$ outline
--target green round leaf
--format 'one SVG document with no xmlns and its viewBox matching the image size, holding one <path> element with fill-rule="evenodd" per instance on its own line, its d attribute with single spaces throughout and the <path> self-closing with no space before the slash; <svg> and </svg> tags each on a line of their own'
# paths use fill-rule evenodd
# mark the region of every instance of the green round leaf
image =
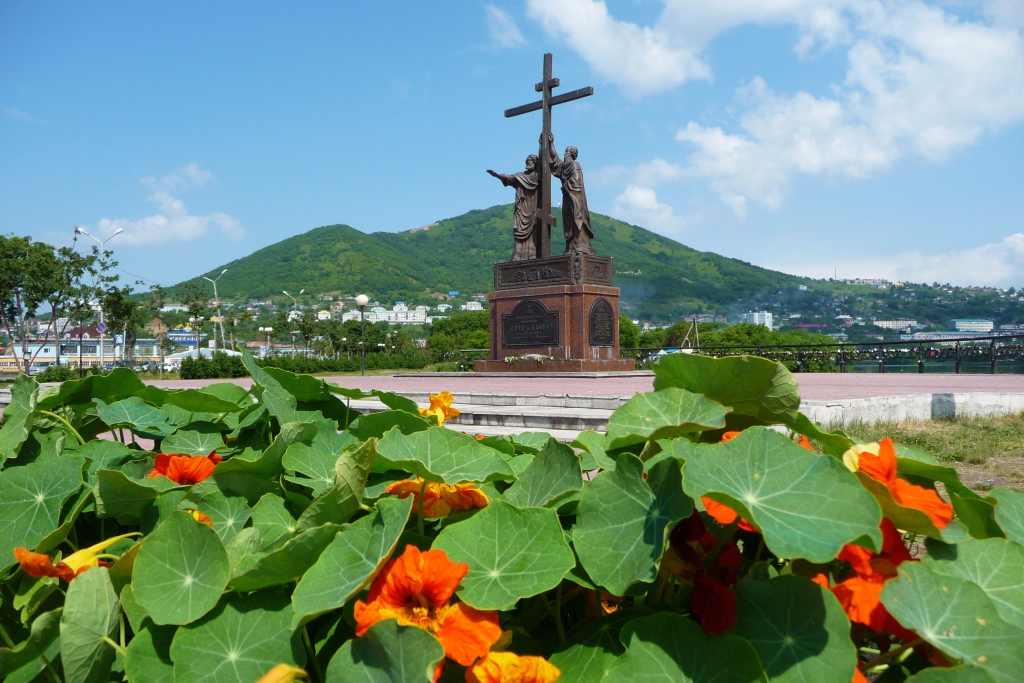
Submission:
<svg viewBox="0 0 1024 683">
<path fill-rule="evenodd" d="M 604 678 L 605 683 L 716 683 L 751 683 L 767 681 L 756 653 L 751 644 L 740 638 L 729 635 L 716 637 L 707 635 L 700 626 L 686 617 L 673 613 L 659 613 L 627 623 L 620 636 L 626 650 Z"/>
<path fill-rule="evenodd" d="M 64 455 L 63 457 L 41 459 L 27 465 L 7 468 L 0 473 L 0 568 L 14 563 L 13 550 L 17 547 L 34 548 L 59 526 L 62 505 L 82 487 L 84 459 Z"/>
<path fill-rule="evenodd" d="M 124 659 L 124 667 L 129 683 L 174 683 L 173 664 L 170 657 L 170 650 L 173 637 L 178 627 L 173 626 L 158 626 L 149 622 L 146 627 L 136 632 L 127 647 Z"/>
<path fill-rule="evenodd" d="M 582 628 L 574 635 L 565 649 L 551 655 L 549 661 L 562 671 L 558 683 L 589 683 L 593 681 L 601 681 L 625 650 L 620 640 L 620 634 L 625 624 L 644 615 L 644 608 L 640 607 L 616 612 Z"/>
<path fill-rule="evenodd" d="M 934 667 L 926 669 L 906 679 L 906 683 L 994 683 L 994 679 L 981 669 L 966 665 L 949 668 Z"/>
<path fill-rule="evenodd" d="M 637 394 L 612 414 L 608 422 L 607 447 L 613 449 L 657 439 L 675 438 L 689 433 L 725 428 L 725 415 L 732 410 L 700 394 L 673 387 L 659 391 Z"/>
<path fill-rule="evenodd" d="M 943 575 L 933 570 L 931 562 L 905 562 L 898 569 L 899 577 L 887 582 L 882 593 L 882 602 L 888 610 L 902 625 L 915 631 L 928 642 L 955 658 L 984 670 L 998 683 L 1016 683 L 1024 669 L 1024 630 L 1005 622 L 980 586 L 965 580 Z"/>
<path fill-rule="evenodd" d="M 157 408 L 150 405 L 139 397 L 133 396 L 126 399 L 109 404 L 99 399 L 95 400 L 96 410 L 101 420 L 109 426 L 128 426 L 136 431 L 167 435 L 172 433 L 176 430 L 178 425 L 174 423 L 168 415 Z"/>
<path fill-rule="evenodd" d="M 518 474 L 519 478 L 503 495 L 503 500 L 520 508 L 549 506 L 555 504 L 571 493 L 582 490 L 583 486 L 581 460 L 570 447 L 550 438 L 542 450 L 534 456 L 519 456 L 529 458 L 529 464 Z"/>
<path fill-rule="evenodd" d="M 357 439 L 348 432 L 338 432 L 338 424 L 333 419 L 316 422 L 317 431 L 314 437 L 292 443 L 288 448 L 281 462 L 285 468 L 305 475 L 309 480 L 296 478 L 297 482 L 310 487 L 318 495 L 333 486 L 335 481 L 335 464 L 346 449 L 358 443 Z"/>
<path fill-rule="evenodd" d="M 635 456 L 624 454 L 617 457 L 615 470 L 606 470 L 596 476 L 584 489 L 577 513 L 577 523 L 573 530 L 573 544 L 584 568 L 593 581 L 616 595 L 623 595 L 634 582 L 652 582 L 656 577 L 667 534 L 675 523 L 692 514 L 692 501 L 684 494 L 678 462 L 671 458 L 658 462 L 648 475 L 647 482 L 643 478 L 643 465 Z"/>
<path fill-rule="evenodd" d="M 926 558 L 930 569 L 936 573 L 961 579 L 974 583 L 982 589 L 1005 621 L 1024 630 L 1024 546 L 999 538 L 993 538 L 962 543 L 948 547 L 948 552 L 931 554 Z"/>
<path fill-rule="evenodd" d="M 663 356 L 652 368 L 655 374 L 654 387 L 657 391 L 675 387 L 702 394 L 709 399 L 734 409 L 727 419 L 727 424 L 742 423 L 744 427 L 753 424 L 792 424 L 798 419 L 800 402 L 799 387 L 794 377 L 781 363 L 753 356 L 736 356 L 716 358 L 694 354 L 675 353 Z"/>
<path fill-rule="evenodd" d="M 390 464 L 386 469 L 405 470 L 431 481 L 455 484 L 466 482 L 486 483 L 500 479 L 510 481 L 515 479 L 514 473 L 498 452 L 480 444 L 474 437 L 438 426 L 406 435 L 397 429 L 389 430 L 378 444 L 377 453 Z"/>
<path fill-rule="evenodd" d="M 318 497 L 301 513 L 296 525 L 299 531 L 331 523 L 340 524 L 345 522 L 360 509 L 366 484 L 378 443 L 373 437 L 366 441 L 355 445 L 344 452 L 334 463 L 334 485 Z"/>
<path fill-rule="evenodd" d="M 248 562 L 242 561 L 229 585 L 234 589 L 241 592 L 247 592 L 298 580 L 317 560 L 336 535 L 340 527 L 332 524 L 325 525 L 304 531 L 291 538 L 282 546 L 268 553 L 263 554 Z"/>
<path fill-rule="evenodd" d="M 993 489 L 987 496 L 996 500 L 995 517 L 996 521 L 1005 533 L 1006 538 L 1024 545 L 1024 493 L 1008 489 Z"/>
<path fill-rule="evenodd" d="M 4 678 L 42 655 L 58 637 L 62 610 L 59 608 L 52 611 L 42 613 L 31 623 L 28 638 L 14 647 L 0 647 L 0 678 Z"/>
<path fill-rule="evenodd" d="M 202 496 L 198 503 L 194 504 L 186 499 L 179 503 L 179 508 L 194 508 L 210 517 L 216 531 L 225 545 L 240 531 L 251 516 L 251 511 L 243 497 L 228 497 L 219 491 L 215 490 Z"/>
<path fill-rule="evenodd" d="M 286 509 L 283 498 L 273 494 L 265 494 L 252 509 L 253 527 L 258 530 L 261 541 L 261 549 L 265 551 L 271 550 L 281 545 L 297 531 L 297 522 Z"/>
<path fill-rule="evenodd" d="M 196 422 L 176 431 L 161 442 L 161 452 L 170 454 L 209 455 L 225 445 L 219 428 L 213 424 L 202 422 Z"/>
<path fill-rule="evenodd" d="M 174 636 L 170 651 L 174 666 L 174 681 L 193 683 L 254 683 L 279 662 L 301 667 L 306 660 L 298 632 L 293 632 L 288 628 L 292 618 L 292 611 L 287 597 L 279 592 L 264 591 L 243 597 L 237 596 L 221 604 L 197 623 L 179 628 Z"/>
<path fill-rule="evenodd" d="M 837 599 L 829 591 L 801 576 L 785 575 L 769 580 L 743 580 L 735 588 L 737 599 L 737 615 L 735 624 L 728 633 L 747 639 L 756 650 L 764 668 L 773 683 L 850 683 L 857 663 L 857 650 L 849 637 L 850 623 Z"/>
<path fill-rule="evenodd" d="M 399 625 L 397 620 L 389 619 L 378 623 L 371 627 L 363 637 L 347 641 L 330 661 L 326 674 L 327 683 L 432 683 L 434 671 L 444 656 L 443 646 L 429 633 L 417 627 Z"/>
<path fill-rule="evenodd" d="M 390 498 L 379 501 L 374 513 L 361 518 L 337 535 L 315 563 L 302 577 L 292 595 L 296 627 L 323 613 L 342 607 L 371 580 L 391 555 L 407 522 L 412 505 L 412 496 L 402 500 Z"/>
<path fill-rule="evenodd" d="M 104 637 L 114 637 L 119 627 L 118 618 L 120 607 L 106 568 L 99 567 L 85 571 L 70 582 L 60 625 L 61 643 L 60 647 L 65 683 L 98 683 L 107 681 L 115 658 L 115 651 L 104 641 Z"/>
<path fill-rule="evenodd" d="M 693 499 L 708 496 L 730 506 L 762 530 L 766 545 L 780 558 L 803 558 L 820 563 L 832 561 L 843 545 L 864 537 L 871 540 L 878 549 L 881 544 L 881 511 L 877 502 L 852 473 L 837 459 L 812 453 L 780 433 L 761 427 L 752 427 L 723 445 L 693 444 L 683 439 L 664 442 L 665 451 L 683 460 L 684 488 Z"/>
<path fill-rule="evenodd" d="M 509 609 L 520 599 L 538 594 L 557 586 L 575 564 L 575 558 L 564 537 L 555 510 L 539 508 L 520 509 L 497 499 L 469 519 L 446 527 L 434 541 L 433 548 L 444 550 L 452 561 L 468 563 L 470 568 L 458 592 L 460 598 L 477 609 Z"/>
<path fill-rule="evenodd" d="M 207 613 L 215 606 L 229 579 L 229 562 L 222 543 L 214 530 L 192 518 L 188 513 L 179 511 L 174 513 L 143 541 L 134 566 L 132 585 L 135 598 L 157 624 L 187 624 Z"/>
</svg>

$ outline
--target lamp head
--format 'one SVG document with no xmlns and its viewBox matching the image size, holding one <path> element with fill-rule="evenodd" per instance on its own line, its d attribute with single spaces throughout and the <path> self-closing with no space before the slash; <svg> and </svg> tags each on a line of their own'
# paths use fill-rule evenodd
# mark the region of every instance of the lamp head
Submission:
<svg viewBox="0 0 1024 683">
<path fill-rule="evenodd" d="M 223 271 L 222 269 L 221 275 L 225 274 L 226 273 L 228 269 L 224 269 Z"/>
<path fill-rule="evenodd" d="M 290 296 L 288 292 L 286 290 L 282 290 L 283 292 L 286 296 Z"/>
<path fill-rule="evenodd" d="M 122 228 L 118 228 L 111 236 L 111 238 L 118 235 L 124 231 L 124 229 Z"/>
<path fill-rule="evenodd" d="M 355 300 L 358 307 L 364 307 L 368 304 L 369 300 L 367 296 L 363 294 L 359 294 Z"/>
</svg>

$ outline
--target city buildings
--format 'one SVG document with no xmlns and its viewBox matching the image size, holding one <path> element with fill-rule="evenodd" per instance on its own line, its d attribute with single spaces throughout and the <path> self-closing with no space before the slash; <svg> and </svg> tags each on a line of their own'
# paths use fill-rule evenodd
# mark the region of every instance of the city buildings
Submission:
<svg viewBox="0 0 1024 683">
<path fill-rule="evenodd" d="M 994 328 L 994 321 L 989 319 L 954 319 L 947 322 L 947 329 L 950 330 L 974 332 L 991 332 Z"/>
<path fill-rule="evenodd" d="M 910 319 L 882 320 L 872 319 L 872 325 L 886 329 L 899 330 L 912 328 L 918 325 L 918 321 Z"/>
<path fill-rule="evenodd" d="M 773 329 L 773 313 L 766 311 L 760 311 L 756 312 L 748 312 L 741 315 L 741 322 L 755 324 L 764 326 L 771 330 Z"/>
</svg>

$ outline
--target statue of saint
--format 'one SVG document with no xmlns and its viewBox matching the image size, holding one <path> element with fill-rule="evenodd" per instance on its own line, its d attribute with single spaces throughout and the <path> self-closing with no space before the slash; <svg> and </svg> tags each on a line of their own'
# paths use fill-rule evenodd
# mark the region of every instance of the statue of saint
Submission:
<svg viewBox="0 0 1024 683">
<path fill-rule="evenodd" d="M 515 200 L 513 222 L 515 241 L 511 260 L 516 261 L 537 258 L 537 245 L 535 237 L 535 224 L 539 178 L 537 167 L 539 159 L 537 155 L 530 154 L 526 160 L 526 171 L 507 175 L 488 169 L 487 173 L 500 180 L 504 186 L 511 186 L 515 188 Z"/>
<path fill-rule="evenodd" d="M 595 254 L 591 242 L 594 235 L 592 228 L 585 190 L 582 169 L 577 160 L 578 154 L 577 148 L 572 146 L 566 148 L 564 159 L 560 159 L 554 149 L 554 136 L 549 134 L 550 168 L 552 174 L 560 179 L 563 197 L 562 206 L 562 215 L 564 234 L 566 245 L 566 253 L 573 251 L 585 254 Z"/>
</svg>

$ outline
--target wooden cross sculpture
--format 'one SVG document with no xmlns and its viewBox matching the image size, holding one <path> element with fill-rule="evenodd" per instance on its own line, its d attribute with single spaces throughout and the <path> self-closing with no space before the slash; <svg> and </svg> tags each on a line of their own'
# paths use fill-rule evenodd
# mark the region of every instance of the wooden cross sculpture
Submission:
<svg viewBox="0 0 1024 683">
<path fill-rule="evenodd" d="M 539 259 L 551 256 L 550 239 L 550 227 L 557 224 L 556 219 L 551 214 L 551 179 L 549 170 L 551 121 L 551 108 L 556 105 L 579 99 L 593 94 L 593 87 L 587 87 L 552 97 L 552 89 L 559 86 L 559 79 L 552 77 L 552 54 L 548 53 L 543 56 L 543 80 L 535 85 L 535 90 L 542 93 L 542 100 L 506 110 L 503 115 L 508 118 L 542 109 L 542 134 L 540 139 L 539 180 L 537 211 L 537 217 L 540 239 L 537 252 Z"/>
</svg>

